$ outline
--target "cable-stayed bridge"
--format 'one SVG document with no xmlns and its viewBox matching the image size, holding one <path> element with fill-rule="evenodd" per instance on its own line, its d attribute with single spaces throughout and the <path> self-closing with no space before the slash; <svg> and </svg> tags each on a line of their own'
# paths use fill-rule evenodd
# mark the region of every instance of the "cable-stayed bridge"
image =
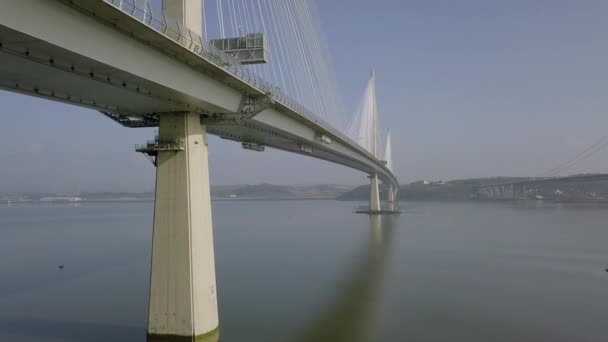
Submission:
<svg viewBox="0 0 608 342">
<path fill-rule="evenodd" d="M 217 341 L 218 323 L 209 181 L 207 133 L 240 142 L 244 148 L 259 151 L 270 147 L 329 161 L 362 171 L 370 177 L 370 213 L 381 213 L 378 182 L 382 180 L 389 188 L 388 204 L 394 205 L 398 194 L 398 182 L 392 170 L 390 135 L 382 138 L 377 108 L 375 78 L 372 74 L 355 116 L 347 115 L 341 100 L 313 0 L 218 0 L 206 7 L 202 0 L 20 0 L 0 3 L 0 87 L 7 90 L 94 109 L 126 127 L 158 127 L 158 136 L 136 149 L 150 156 L 157 168 L 148 333 L 150 340 L 164 340 L 206 338 Z M 219 34 L 209 40 L 213 26 Z M 215 4 L 215 11 L 204 11 Z"/>
</svg>

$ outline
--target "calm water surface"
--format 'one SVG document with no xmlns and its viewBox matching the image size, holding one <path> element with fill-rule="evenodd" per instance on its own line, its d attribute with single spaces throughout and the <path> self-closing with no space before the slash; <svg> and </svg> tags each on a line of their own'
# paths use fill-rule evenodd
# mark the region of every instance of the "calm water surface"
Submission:
<svg viewBox="0 0 608 342">
<path fill-rule="evenodd" d="M 486 203 L 408 203 L 402 216 L 371 220 L 368 216 L 351 214 L 354 204 L 332 201 L 214 202 L 213 207 L 222 341 L 598 341 L 608 341 L 608 208 L 589 205 Z M 76 206 L 54 204 L 0 206 L 0 341 L 145 341 L 153 203 L 90 203 Z"/>
</svg>

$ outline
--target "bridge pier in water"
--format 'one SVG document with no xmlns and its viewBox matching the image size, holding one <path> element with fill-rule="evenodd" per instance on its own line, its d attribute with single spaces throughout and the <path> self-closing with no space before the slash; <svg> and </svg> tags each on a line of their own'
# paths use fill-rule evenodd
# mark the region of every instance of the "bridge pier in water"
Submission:
<svg viewBox="0 0 608 342">
<path fill-rule="evenodd" d="M 379 191 L 378 177 L 376 173 L 373 173 L 375 174 L 369 176 L 370 180 L 370 209 L 369 207 L 370 212 L 379 212 L 381 209 Z"/>
<path fill-rule="evenodd" d="M 395 194 L 393 186 L 389 184 L 387 187 L 387 201 L 390 203 L 395 202 Z"/>
<path fill-rule="evenodd" d="M 396 209 L 396 195 L 395 190 L 393 186 L 389 184 L 387 187 L 387 196 L 388 210 L 391 211 L 395 211 Z"/>
<path fill-rule="evenodd" d="M 156 182 L 149 306 L 148 341 L 218 341 L 219 337 L 215 268 L 210 193 L 207 138 L 205 126 L 201 124 L 200 115 L 196 113 L 161 114 L 158 138 L 156 144 Z"/>
</svg>

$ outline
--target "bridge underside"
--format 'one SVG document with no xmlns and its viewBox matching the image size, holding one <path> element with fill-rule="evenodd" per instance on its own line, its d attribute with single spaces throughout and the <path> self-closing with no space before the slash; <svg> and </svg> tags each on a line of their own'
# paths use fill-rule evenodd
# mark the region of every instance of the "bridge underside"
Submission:
<svg viewBox="0 0 608 342">
<path fill-rule="evenodd" d="M 329 148 L 325 147 L 322 143 L 318 143 L 309 141 L 304 141 L 297 135 L 284 131 L 280 131 L 273 127 L 265 124 L 254 119 L 240 125 L 216 125 L 207 127 L 207 133 L 226 139 L 241 142 L 253 142 L 257 144 L 289 152 L 312 157 L 340 164 L 367 173 L 373 173 L 372 169 L 363 165 L 357 160 L 345 155 L 339 155 Z M 301 144 L 312 147 L 312 152 L 307 152 L 302 150 Z"/>
<path fill-rule="evenodd" d="M 137 127 L 157 127 L 159 115 L 178 112 L 238 114 L 245 96 L 250 94 L 234 87 L 229 81 L 213 79 L 208 72 L 204 73 L 176 58 L 133 39 L 109 26 L 99 23 L 60 2 L 26 0 L 0 6 L 0 88 L 11 91 L 90 108 L 111 114 L 116 118 L 132 117 L 131 125 Z M 370 174 L 376 173 L 382 182 L 397 185 L 397 181 L 384 165 L 360 147 L 341 139 L 310 120 L 287 109 L 280 104 L 273 104 L 246 121 L 221 123 L 206 122 L 208 133 L 232 140 L 251 142 L 340 164 Z M 14 18 L 20 5 L 26 7 L 36 25 L 26 25 Z M 321 133 L 332 138 L 332 142 L 328 144 L 317 139 Z M 68 21 L 73 29 L 65 31 Z"/>
<path fill-rule="evenodd" d="M 165 112 L 188 111 L 222 111 L 219 107 L 183 93 L 122 71 L 115 68 L 85 57 L 0 25 L 0 87 L 9 90 L 104 111 L 134 115 L 153 115 Z"/>
<path fill-rule="evenodd" d="M 158 127 L 158 116 L 166 113 L 195 111 L 203 113 L 225 111 L 218 107 L 187 95 L 57 47 L 0 25 L 0 88 L 11 91 L 84 107 L 114 114 L 134 117 L 133 125 L 137 127 L 137 119 L 141 118 L 140 127 Z M 340 155 L 322 142 L 306 139 L 288 130 L 284 131 L 272 126 L 271 122 L 260 122 L 266 113 L 262 112 L 260 117 L 236 124 L 228 124 L 208 125 L 208 133 L 232 140 L 243 142 L 253 142 L 270 147 L 334 162 L 371 174 L 373 169 L 363 164 L 358 159 L 347 155 Z M 306 152 L 301 149 L 302 144 L 313 147 L 312 152 Z"/>
</svg>

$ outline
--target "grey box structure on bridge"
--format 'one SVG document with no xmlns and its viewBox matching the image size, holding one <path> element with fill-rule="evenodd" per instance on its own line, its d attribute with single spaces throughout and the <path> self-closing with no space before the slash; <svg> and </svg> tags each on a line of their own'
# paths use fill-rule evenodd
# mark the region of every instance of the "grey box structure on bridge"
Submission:
<svg viewBox="0 0 608 342">
<path fill-rule="evenodd" d="M 210 40 L 210 43 L 227 54 L 231 55 L 238 59 L 243 64 L 259 64 L 268 63 L 269 51 L 267 36 L 263 33 L 251 33 L 241 37 L 237 37 L 220 39 L 214 39 Z"/>
</svg>

